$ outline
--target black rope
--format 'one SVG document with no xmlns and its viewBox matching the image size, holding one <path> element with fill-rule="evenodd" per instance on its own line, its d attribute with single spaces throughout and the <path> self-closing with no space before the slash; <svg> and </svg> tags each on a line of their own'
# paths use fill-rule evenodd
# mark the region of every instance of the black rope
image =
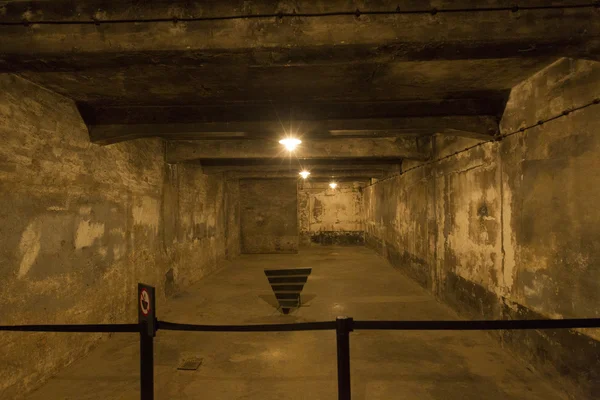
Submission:
<svg viewBox="0 0 600 400">
<path fill-rule="evenodd" d="M 158 330 L 184 331 L 215 332 L 269 332 L 292 331 L 336 330 L 336 325 L 335 321 L 327 322 L 314 322 L 306 323 L 284 324 L 252 325 L 212 325 L 182 324 L 163 321 L 158 321 Z"/>
<path fill-rule="evenodd" d="M 531 320 L 487 320 L 465 321 L 353 321 L 352 329 L 375 330 L 509 330 L 544 329 L 600 328 L 600 318 L 583 319 Z M 164 321 L 157 321 L 157 330 L 211 332 L 270 332 L 336 330 L 336 321 L 286 324 L 240 325 L 213 325 L 183 324 Z M 89 333 L 111 333 L 124 332 L 135 333 L 140 332 L 140 324 L 74 324 L 72 325 L 24 325 L 0 326 L 0 331 L 43 332 Z"/>
<path fill-rule="evenodd" d="M 561 329 L 584 328 L 600 328 L 600 318 L 592 318 L 590 319 L 568 319 L 546 320 L 490 320 L 460 321 L 354 321 L 352 327 L 356 330 L 360 329 L 367 330 L 457 330 L 461 331 L 480 330 L 518 330 L 541 329 Z"/>
<path fill-rule="evenodd" d="M 585 328 L 600 328 L 600 318 L 590 318 L 587 319 L 526 320 L 488 320 L 466 321 L 353 321 L 352 329 L 375 330 L 512 330 L 535 329 L 562 329 Z M 163 321 L 158 321 L 158 330 L 187 331 L 210 332 L 268 332 L 293 331 L 336 330 L 336 321 L 287 324 L 249 325 L 212 325 L 182 324 Z"/>
<path fill-rule="evenodd" d="M 0 331 L 11 331 L 34 332 L 64 332 L 95 333 L 128 332 L 140 332 L 140 328 L 139 324 L 66 324 L 62 325 L 22 325 L 0 326 Z"/>
<path fill-rule="evenodd" d="M 364 15 L 432 15 L 458 13 L 504 12 L 509 11 L 514 13 L 522 11 L 538 11 L 595 8 L 600 8 L 600 2 L 587 3 L 568 5 L 513 6 L 503 7 L 457 8 L 440 9 L 435 8 L 412 10 L 402 10 L 399 6 L 393 10 L 371 11 L 364 11 L 357 9 L 353 11 L 339 11 L 315 13 L 284 12 L 260 14 L 249 14 L 222 16 L 190 17 L 173 17 L 138 19 L 116 19 L 100 20 L 93 17 L 89 20 L 61 21 L 27 20 L 15 22 L 0 21 L 0 25 L 9 26 L 29 26 L 33 24 L 44 25 L 83 25 L 147 23 L 165 23 L 215 21 L 251 19 L 292 18 L 300 17 L 308 18 L 348 16 L 359 18 Z"/>
</svg>

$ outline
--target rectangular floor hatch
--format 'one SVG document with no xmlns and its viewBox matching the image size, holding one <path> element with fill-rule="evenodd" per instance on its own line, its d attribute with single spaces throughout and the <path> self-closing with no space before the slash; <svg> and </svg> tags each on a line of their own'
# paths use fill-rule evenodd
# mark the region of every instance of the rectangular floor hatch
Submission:
<svg viewBox="0 0 600 400">
<path fill-rule="evenodd" d="M 177 369 L 180 370 L 197 370 L 202 363 L 202 358 L 191 358 L 185 360 L 179 365 Z"/>
</svg>

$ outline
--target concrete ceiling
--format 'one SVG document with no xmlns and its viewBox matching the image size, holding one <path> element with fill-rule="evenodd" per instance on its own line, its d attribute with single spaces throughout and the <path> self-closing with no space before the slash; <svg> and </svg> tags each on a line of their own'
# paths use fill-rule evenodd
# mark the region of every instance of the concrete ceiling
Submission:
<svg viewBox="0 0 600 400">
<path fill-rule="evenodd" d="M 277 150 L 271 146 L 286 131 L 295 131 L 310 144 L 299 157 L 308 160 L 352 160 L 354 164 L 382 160 L 384 165 L 397 164 L 404 158 L 426 159 L 430 151 L 423 137 L 437 133 L 489 138 L 498 132 L 498 121 L 511 88 L 548 64 L 563 56 L 599 59 L 600 39 L 600 9 L 591 7 L 530 10 L 509 10 L 443 13 L 443 9 L 512 7 L 514 2 L 501 0 L 363 1 L 330 0 L 316 1 L 121 1 L 11 1 L 0 3 L 0 72 L 14 73 L 75 100 L 90 130 L 91 140 L 102 145 L 151 135 L 173 140 L 168 157 L 172 162 L 195 161 L 246 168 L 238 162 L 247 158 L 255 165 L 277 156 Z M 439 12 L 407 14 L 364 14 L 368 12 L 431 10 L 434 6 Z M 360 15 L 297 16 L 344 11 L 355 13 L 358 8 Z M 546 6 L 548 1 L 530 0 L 520 6 Z M 568 0 L 551 2 L 555 5 L 572 6 L 582 2 Z M 169 21 L 145 23 L 138 19 L 175 18 Z M 260 18 L 237 18 L 257 14 L 271 14 Z M 181 21 L 190 17 L 206 19 L 198 21 Z"/>
</svg>

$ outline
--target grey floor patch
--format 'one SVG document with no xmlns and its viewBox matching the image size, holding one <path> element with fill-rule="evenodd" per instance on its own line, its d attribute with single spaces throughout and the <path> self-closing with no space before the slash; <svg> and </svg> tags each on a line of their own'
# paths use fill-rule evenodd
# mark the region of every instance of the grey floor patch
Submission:
<svg viewBox="0 0 600 400">
<path fill-rule="evenodd" d="M 177 369 L 180 370 L 197 370 L 202 363 L 203 358 L 190 358 L 192 359 L 187 359 L 182 362 L 178 367 Z"/>
</svg>

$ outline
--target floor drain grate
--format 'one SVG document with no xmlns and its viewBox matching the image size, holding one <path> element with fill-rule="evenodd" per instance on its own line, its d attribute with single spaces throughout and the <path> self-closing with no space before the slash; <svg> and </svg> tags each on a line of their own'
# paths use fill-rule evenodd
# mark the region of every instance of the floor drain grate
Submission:
<svg viewBox="0 0 600 400">
<path fill-rule="evenodd" d="M 202 358 L 193 358 L 191 359 L 187 359 L 182 362 L 178 367 L 177 369 L 180 370 L 197 370 L 202 363 Z"/>
</svg>

